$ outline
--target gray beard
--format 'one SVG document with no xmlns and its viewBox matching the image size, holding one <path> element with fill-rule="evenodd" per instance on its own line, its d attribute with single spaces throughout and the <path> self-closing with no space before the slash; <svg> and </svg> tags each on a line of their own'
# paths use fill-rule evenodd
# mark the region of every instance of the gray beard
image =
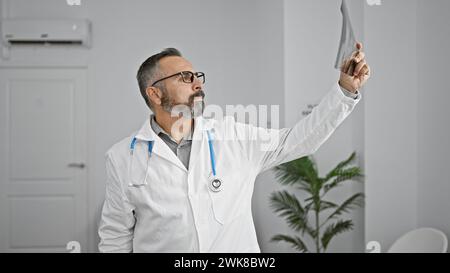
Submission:
<svg viewBox="0 0 450 273">
<path fill-rule="evenodd" d="M 200 101 L 194 101 L 193 106 L 192 108 L 191 106 L 191 114 L 193 118 L 195 118 L 203 115 L 203 113 L 205 109 L 205 102 L 202 100 L 198 100 Z"/>
<path fill-rule="evenodd" d="M 178 116 L 182 116 L 186 118 L 196 118 L 202 116 L 203 116 L 204 111 L 205 107 L 205 102 L 202 100 L 197 100 L 199 101 L 194 101 L 192 106 L 185 104 L 164 103 L 163 108 L 166 112 L 171 113 L 171 116 L 174 117 Z"/>
</svg>

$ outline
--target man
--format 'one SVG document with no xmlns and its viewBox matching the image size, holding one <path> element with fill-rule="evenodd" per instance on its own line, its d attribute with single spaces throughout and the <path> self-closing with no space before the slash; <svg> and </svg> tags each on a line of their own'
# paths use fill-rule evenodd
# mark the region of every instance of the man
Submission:
<svg viewBox="0 0 450 273">
<path fill-rule="evenodd" d="M 251 212 L 251 200 L 255 178 L 259 173 L 277 165 L 314 153 L 350 113 L 361 98 L 358 91 L 370 76 L 370 69 L 365 60 L 362 45 L 358 43 L 356 51 L 342 64 L 340 79 L 309 116 L 298 122 L 293 128 L 277 130 L 260 128 L 240 123 L 230 118 L 221 121 L 202 118 L 205 75 L 195 71 L 192 65 L 175 49 L 167 49 L 147 59 L 140 67 L 137 77 L 141 93 L 147 104 L 154 114 L 147 120 L 139 131 L 113 146 L 106 154 L 107 179 L 106 194 L 99 229 L 100 241 L 99 248 L 101 252 L 260 252 Z"/>
</svg>

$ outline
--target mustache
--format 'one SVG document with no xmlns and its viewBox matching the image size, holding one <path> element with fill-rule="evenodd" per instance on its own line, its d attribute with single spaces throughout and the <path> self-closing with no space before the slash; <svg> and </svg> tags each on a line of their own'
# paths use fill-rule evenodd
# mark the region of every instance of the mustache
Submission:
<svg viewBox="0 0 450 273">
<path fill-rule="evenodd" d="M 195 98 L 197 97 L 201 97 L 203 100 L 205 96 L 206 96 L 203 90 L 199 90 L 199 91 L 195 93 L 189 97 L 189 103 L 191 104 L 193 103 Z"/>
</svg>

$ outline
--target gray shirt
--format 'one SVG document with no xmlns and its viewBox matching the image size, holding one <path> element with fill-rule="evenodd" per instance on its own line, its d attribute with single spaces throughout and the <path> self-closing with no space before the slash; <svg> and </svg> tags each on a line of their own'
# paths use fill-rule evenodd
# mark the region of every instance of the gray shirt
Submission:
<svg viewBox="0 0 450 273">
<path fill-rule="evenodd" d="M 192 145 L 192 129 L 190 134 L 185 138 L 183 138 L 179 144 L 166 132 L 159 125 L 156 121 L 155 117 L 153 114 L 150 119 L 150 123 L 153 130 L 167 145 L 175 154 L 182 163 L 188 170 L 191 149 Z"/>
<path fill-rule="evenodd" d="M 151 115 L 150 121 L 151 127 L 153 130 L 167 145 L 175 154 L 182 163 L 188 169 L 189 165 L 190 155 L 192 145 L 193 127 L 190 133 L 186 138 L 183 138 L 179 144 L 166 132 L 162 129 L 156 121 L 155 116 Z M 349 97 L 356 99 L 359 97 L 359 93 L 354 94 L 347 90 L 343 88 L 341 88 L 344 94 Z"/>
</svg>

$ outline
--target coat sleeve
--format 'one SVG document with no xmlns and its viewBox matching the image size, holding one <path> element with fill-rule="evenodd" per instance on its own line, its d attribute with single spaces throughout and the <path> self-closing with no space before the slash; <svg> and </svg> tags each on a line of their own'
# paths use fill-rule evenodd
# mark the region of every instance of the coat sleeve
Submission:
<svg viewBox="0 0 450 273">
<path fill-rule="evenodd" d="M 99 250 L 101 252 L 132 252 L 132 244 L 135 221 L 135 218 L 133 212 L 133 207 L 128 200 L 124 192 L 123 187 L 117 172 L 117 167 L 114 163 L 111 153 L 106 153 L 106 173 L 107 175 L 105 200 L 103 206 L 98 232 L 100 237 Z"/>
<path fill-rule="evenodd" d="M 240 134 L 246 134 L 245 138 L 250 142 L 244 144 L 249 160 L 259 173 L 281 164 L 287 162 L 312 154 L 326 141 L 340 124 L 347 118 L 361 98 L 361 93 L 356 99 L 346 96 L 340 86 L 336 83 L 320 102 L 318 106 L 313 109 L 312 113 L 298 122 L 293 128 L 275 129 L 266 129 L 249 125 L 240 124 L 236 123 L 236 131 Z"/>
</svg>

